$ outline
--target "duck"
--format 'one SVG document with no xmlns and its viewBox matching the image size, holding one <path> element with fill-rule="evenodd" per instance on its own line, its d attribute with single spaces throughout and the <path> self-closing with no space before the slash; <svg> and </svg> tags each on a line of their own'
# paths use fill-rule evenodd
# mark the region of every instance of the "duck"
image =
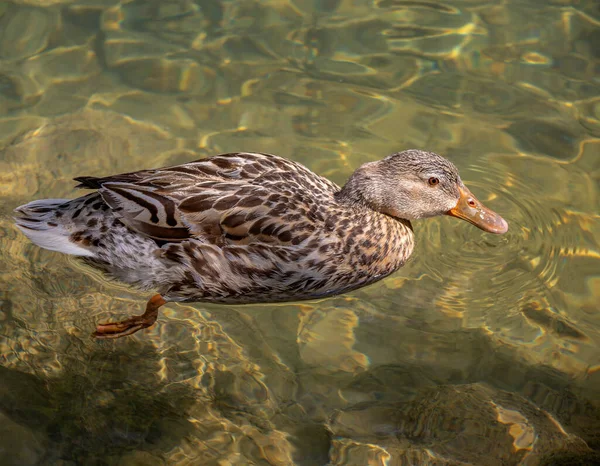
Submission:
<svg viewBox="0 0 600 466">
<path fill-rule="evenodd" d="M 32 201 L 15 209 L 15 224 L 31 242 L 42 248 L 76 256 L 109 277 L 145 291 L 155 290 L 143 314 L 120 321 L 98 324 L 93 336 L 98 339 L 120 338 L 152 326 L 157 320 L 159 308 L 169 302 L 205 302 L 225 304 L 269 303 L 317 299 L 352 291 L 385 278 L 403 266 L 411 255 L 415 244 L 412 221 L 442 215 L 449 215 L 464 220 L 489 233 L 502 234 L 507 232 L 508 224 L 501 216 L 483 205 L 463 183 L 454 164 L 434 152 L 411 148 L 359 166 L 342 187 L 292 160 L 265 153 L 239 152 L 216 155 L 179 165 L 102 177 L 84 176 L 76 178 L 77 187 L 94 191 L 73 199 L 45 199 Z"/>
</svg>

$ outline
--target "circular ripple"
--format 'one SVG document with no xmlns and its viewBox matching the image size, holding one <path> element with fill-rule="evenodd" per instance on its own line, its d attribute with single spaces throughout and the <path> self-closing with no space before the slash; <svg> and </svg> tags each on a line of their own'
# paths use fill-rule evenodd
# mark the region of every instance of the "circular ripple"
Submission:
<svg viewBox="0 0 600 466">
<path fill-rule="evenodd" d="M 425 222 L 421 224 L 424 231 L 418 231 L 419 242 L 427 247 L 427 251 L 418 251 L 418 267 L 443 286 L 442 290 L 435 290 L 437 307 L 454 315 L 468 311 L 470 318 L 488 321 L 486 316 L 493 308 L 498 311 L 492 319 L 497 326 L 511 315 L 519 314 L 527 303 L 533 300 L 546 306 L 552 306 L 552 298 L 547 291 L 557 283 L 564 260 L 564 255 L 575 249 L 580 242 L 576 228 L 571 228 L 565 220 L 566 210 L 561 203 L 548 202 L 548 197 L 539 194 L 545 189 L 538 178 L 530 177 L 522 172 L 510 173 L 503 164 L 484 160 L 463 172 L 465 183 L 483 203 L 503 216 L 509 224 L 509 231 L 505 235 L 497 236 L 475 229 L 472 225 L 452 219 Z"/>
</svg>

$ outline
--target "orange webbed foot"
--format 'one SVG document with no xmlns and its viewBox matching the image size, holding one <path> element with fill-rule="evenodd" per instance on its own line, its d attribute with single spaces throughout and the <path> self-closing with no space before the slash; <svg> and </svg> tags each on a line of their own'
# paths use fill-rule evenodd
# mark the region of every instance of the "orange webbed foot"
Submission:
<svg viewBox="0 0 600 466">
<path fill-rule="evenodd" d="M 158 293 L 148 301 L 144 314 L 139 316 L 135 316 L 119 322 L 113 322 L 98 324 L 96 331 L 91 335 L 97 339 L 111 339 L 123 337 L 134 333 L 144 328 L 148 328 L 156 322 L 158 315 L 158 309 L 167 302 Z"/>
</svg>

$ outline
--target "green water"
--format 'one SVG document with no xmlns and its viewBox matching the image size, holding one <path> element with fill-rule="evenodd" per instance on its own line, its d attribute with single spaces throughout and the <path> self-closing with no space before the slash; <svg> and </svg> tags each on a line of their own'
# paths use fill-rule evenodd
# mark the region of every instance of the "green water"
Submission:
<svg viewBox="0 0 600 466">
<path fill-rule="evenodd" d="M 0 465 L 477 465 L 600 464 L 600 3 L 594 0 L 328 0 L 252 1 L 186 0 L 24 0 L 0 5 Z M 12 208 L 37 198 L 75 197 L 73 176 L 104 175 L 183 162 L 226 151 L 263 151 L 295 159 L 340 184 L 362 163 L 408 148 L 425 148 L 450 157 L 475 195 L 510 223 L 505 236 L 492 236 L 456 219 L 438 218 L 414 223 L 417 245 L 412 261 L 392 277 L 357 292 L 317 302 L 262 306 L 167 305 L 154 328 L 117 341 L 97 342 L 88 337 L 97 323 L 140 313 L 149 296 L 105 280 L 70 257 L 33 247 L 12 225 Z"/>
</svg>

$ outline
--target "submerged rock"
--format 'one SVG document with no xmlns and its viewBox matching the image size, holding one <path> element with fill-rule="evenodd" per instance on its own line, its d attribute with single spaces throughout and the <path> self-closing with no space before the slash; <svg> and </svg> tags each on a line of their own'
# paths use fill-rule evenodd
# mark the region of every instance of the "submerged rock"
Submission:
<svg viewBox="0 0 600 466">
<path fill-rule="evenodd" d="M 4 466 L 16 466 L 33 465 L 38 464 L 45 454 L 47 441 L 44 436 L 15 422 L 0 411 L 0 437 L 2 440 L 0 444 L 0 463 Z"/>
<path fill-rule="evenodd" d="M 345 440 L 334 443 L 332 454 L 333 458 L 345 458 L 353 454 L 359 458 L 378 457 L 385 458 L 386 465 L 412 464 L 415 455 L 428 456 L 430 460 L 418 464 L 462 464 L 511 465 L 538 465 L 541 458 L 553 452 L 575 455 L 587 454 L 591 451 L 581 438 L 567 433 L 551 415 L 519 396 L 481 384 L 450 385 L 421 390 L 412 401 L 398 402 L 364 402 L 339 412 L 332 417 L 329 426 L 334 436 Z M 358 460 L 334 463 L 339 464 L 365 464 Z"/>
<path fill-rule="evenodd" d="M 54 10 L 31 7 L 12 5 L 0 17 L 0 58 L 9 59 L 20 59 L 29 57 L 43 50 L 47 47 L 53 33 L 57 31 L 60 25 L 60 16 Z"/>
</svg>

